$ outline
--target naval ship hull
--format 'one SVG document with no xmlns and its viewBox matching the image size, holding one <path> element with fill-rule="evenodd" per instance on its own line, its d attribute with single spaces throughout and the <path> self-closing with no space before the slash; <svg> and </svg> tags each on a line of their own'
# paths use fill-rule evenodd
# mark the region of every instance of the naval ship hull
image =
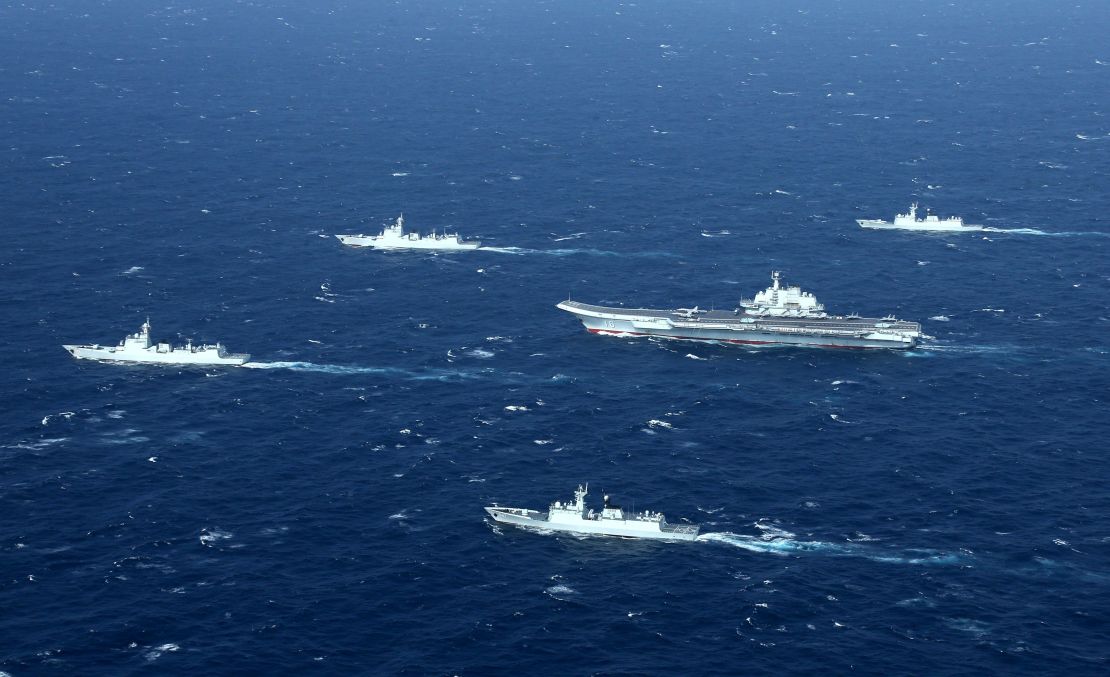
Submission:
<svg viewBox="0 0 1110 677">
<path fill-rule="evenodd" d="M 470 241 L 457 244 L 441 240 L 437 241 L 429 238 L 397 241 L 384 241 L 378 236 L 346 235 L 336 235 L 342 244 L 353 247 L 360 247 L 387 250 L 421 250 L 444 251 L 465 251 L 478 249 L 481 244 L 477 241 Z"/>
<path fill-rule="evenodd" d="M 695 541 L 698 535 L 699 528 L 695 526 L 666 526 L 661 530 L 657 524 L 635 520 L 608 520 L 587 519 L 571 522 L 548 522 L 548 513 L 518 508 L 502 508 L 495 506 L 484 508 L 495 521 L 522 527 L 589 535 L 601 535 L 628 538 L 673 541 Z"/>
<path fill-rule="evenodd" d="M 708 311 L 689 318 L 674 310 L 631 309 L 594 306 L 572 301 L 564 301 L 556 307 L 576 315 L 590 333 L 617 336 L 651 336 L 669 339 L 749 345 L 779 345 L 830 348 L 863 349 L 913 349 L 920 338 L 920 325 L 915 323 L 867 318 L 832 317 L 825 319 L 756 316 L 725 311 Z"/>
<path fill-rule="evenodd" d="M 864 228 L 875 229 L 887 229 L 932 232 L 976 232 L 984 230 L 982 226 L 974 225 L 958 225 L 941 222 L 932 223 L 920 222 L 912 224 L 899 224 L 878 220 L 870 220 L 858 219 L 857 223 Z"/>
<path fill-rule="evenodd" d="M 226 354 L 222 356 L 215 355 L 213 351 L 202 351 L 194 352 L 181 348 L 166 352 L 159 352 L 152 348 L 141 352 L 133 351 L 122 352 L 114 348 L 99 346 L 66 345 L 62 346 L 75 358 L 111 363 L 188 365 L 195 366 L 238 366 L 248 361 L 250 356 L 246 354 Z"/>
</svg>

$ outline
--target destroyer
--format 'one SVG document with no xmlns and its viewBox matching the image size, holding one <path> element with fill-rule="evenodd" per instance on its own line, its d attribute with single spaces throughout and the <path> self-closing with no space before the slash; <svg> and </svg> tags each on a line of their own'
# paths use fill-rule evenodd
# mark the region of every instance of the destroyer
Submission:
<svg viewBox="0 0 1110 677">
<path fill-rule="evenodd" d="M 983 226 L 964 224 L 963 218 L 954 216 L 943 219 L 926 211 L 926 216 L 922 219 L 917 218 L 918 203 L 911 204 L 908 214 L 897 214 L 893 222 L 888 222 L 881 220 L 858 219 L 857 223 L 862 227 L 876 229 L 897 229 L 931 231 L 983 231 Z"/>
<path fill-rule="evenodd" d="M 249 354 L 229 354 L 220 343 L 213 345 L 194 345 L 190 340 L 183 346 L 174 346 L 167 342 L 152 342 L 150 335 L 151 326 L 148 319 L 141 327 L 138 332 L 127 336 L 115 347 L 92 345 L 66 345 L 62 346 L 74 357 L 80 359 L 88 359 L 109 362 L 150 363 L 188 365 L 241 365 L 249 359 Z"/>
<path fill-rule="evenodd" d="M 772 285 L 749 300 L 741 299 L 739 307 L 731 311 L 705 311 L 697 307 L 669 310 L 631 309 L 596 306 L 568 300 L 557 304 L 558 308 L 576 315 L 591 333 L 622 336 L 652 336 L 664 338 L 745 344 L 783 344 L 814 347 L 911 349 L 922 336 L 920 324 L 898 320 L 891 316 L 880 318 L 865 318 L 854 315 L 843 316 L 829 315 L 813 295 L 795 286 L 784 285 L 780 272 L 772 272 Z"/>
<path fill-rule="evenodd" d="M 403 214 L 394 223 L 386 226 L 379 235 L 357 235 L 351 234 L 334 236 L 346 245 L 356 247 L 367 247 L 381 249 L 461 250 L 471 250 L 479 248 L 481 242 L 462 240 L 458 234 L 446 232 L 424 236 L 418 233 L 405 233 L 404 228 Z"/>
<path fill-rule="evenodd" d="M 546 513 L 530 509 L 500 507 L 496 505 L 484 508 L 495 521 L 525 527 L 530 527 L 578 533 L 661 540 L 692 541 L 697 538 L 699 527 L 695 525 L 669 525 L 662 513 L 649 511 L 630 513 L 611 503 L 608 495 L 604 496 L 604 507 L 600 513 L 586 508 L 584 500 L 589 489 L 580 485 L 575 492 L 575 503 L 553 502 Z"/>
</svg>

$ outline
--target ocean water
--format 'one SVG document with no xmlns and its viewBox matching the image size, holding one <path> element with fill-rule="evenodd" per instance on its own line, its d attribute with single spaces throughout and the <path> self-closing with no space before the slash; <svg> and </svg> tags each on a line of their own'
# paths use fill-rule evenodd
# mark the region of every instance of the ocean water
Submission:
<svg viewBox="0 0 1110 677">
<path fill-rule="evenodd" d="M 7 3 L 0 7 L 0 142 L 4 369 L 0 374 L 0 670 L 4 675 L 337 673 L 388 674 L 1105 674 L 1110 660 L 1110 523 L 1107 393 L 1110 382 L 1110 234 L 1105 197 L 1110 165 L 1110 11 L 1104 3 L 717 1 L 212 2 L 146 3 Z M 933 339 L 910 353 L 743 348 L 592 336 L 553 304 L 568 297 L 598 304 L 728 307 L 766 286 L 773 268 L 835 310 L 919 320 Z M 483 505 L 545 506 L 586 481 L 599 494 L 703 525 L 698 543 L 666 544 L 536 533 L 490 524 Z M 253 356 L 248 368 L 217 369 L 102 365 L 71 360 L 61 343 L 115 342 L 149 316 L 158 337 L 223 343 Z M 332 234 L 372 231 L 402 211 L 414 229 L 453 228 L 493 248 L 462 254 L 386 253 L 342 248 Z M 974 235 L 863 231 L 854 219 L 891 217 L 912 201 L 990 228 Z"/>
</svg>

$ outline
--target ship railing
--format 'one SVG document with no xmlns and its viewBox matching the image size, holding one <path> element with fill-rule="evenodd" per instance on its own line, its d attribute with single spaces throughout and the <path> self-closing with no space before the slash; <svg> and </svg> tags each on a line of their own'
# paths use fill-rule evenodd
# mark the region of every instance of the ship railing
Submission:
<svg viewBox="0 0 1110 677">
<path fill-rule="evenodd" d="M 680 533 L 684 534 L 697 532 L 699 530 L 699 526 L 685 525 L 676 525 L 668 524 L 662 528 L 662 531 L 672 533 Z"/>
<path fill-rule="evenodd" d="M 920 333 L 920 324 L 899 323 L 885 328 L 869 326 L 846 325 L 834 326 L 799 327 L 766 324 L 762 325 L 747 325 L 743 328 L 749 331 L 772 331 L 782 333 L 813 334 L 822 335 L 862 336 L 873 333 L 903 334 L 908 333 Z"/>
</svg>

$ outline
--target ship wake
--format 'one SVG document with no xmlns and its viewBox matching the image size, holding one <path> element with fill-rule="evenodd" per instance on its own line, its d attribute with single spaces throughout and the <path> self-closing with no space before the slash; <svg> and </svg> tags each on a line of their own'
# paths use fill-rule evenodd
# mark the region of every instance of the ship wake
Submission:
<svg viewBox="0 0 1110 677">
<path fill-rule="evenodd" d="M 799 540 L 792 533 L 764 525 L 755 524 L 764 531 L 759 535 L 747 535 L 728 532 L 710 532 L 699 535 L 697 541 L 726 544 L 752 552 L 785 556 L 790 555 L 819 554 L 833 556 L 862 557 L 876 562 L 921 565 L 958 565 L 962 560 L 960 555 L 927 549 L 913 549 L 900 552 L 886 552 L 860 544 Z"/>
<path fill-rule="evenodd" d="M 1102 237 L 1110 237 L 1110 233 L 1106 232 L 1092 231 L 1061 231 L 1057 232 L 1040 230 L 1031 228 L 1005 228 L 983 227 L 981 232 L 1016 234 L 1055 237 L 1085 237 L 1089 236 Z"/>
<path fill-rule="evenodd" d="M 510 247 L 483 246 L 478 249 L 484 251 L 517 255 L 544 255 L 560 257 L 582 255 L 605 257 L 656 258 L 676 258 L 677 255 L 669 252 L 651 251 L 623 252 L 586 248 L 531 249 L 533 248 Z"/>
<path fill-rule="evenodd" d="M 323 364 L 299 361 L 277 361 L 273 362 L 248 362 L 239 366 L 251 369 L 276 369 L 305 372 L 323 373 L 337 375 L 374 375 L 394 377 L 417 381 L 464 381 L 478 379 L 488 374 L 490 370 L 479 371 L 435 369 L 412 370 L 392 367 L 373 367 Z"/>
</svg>

